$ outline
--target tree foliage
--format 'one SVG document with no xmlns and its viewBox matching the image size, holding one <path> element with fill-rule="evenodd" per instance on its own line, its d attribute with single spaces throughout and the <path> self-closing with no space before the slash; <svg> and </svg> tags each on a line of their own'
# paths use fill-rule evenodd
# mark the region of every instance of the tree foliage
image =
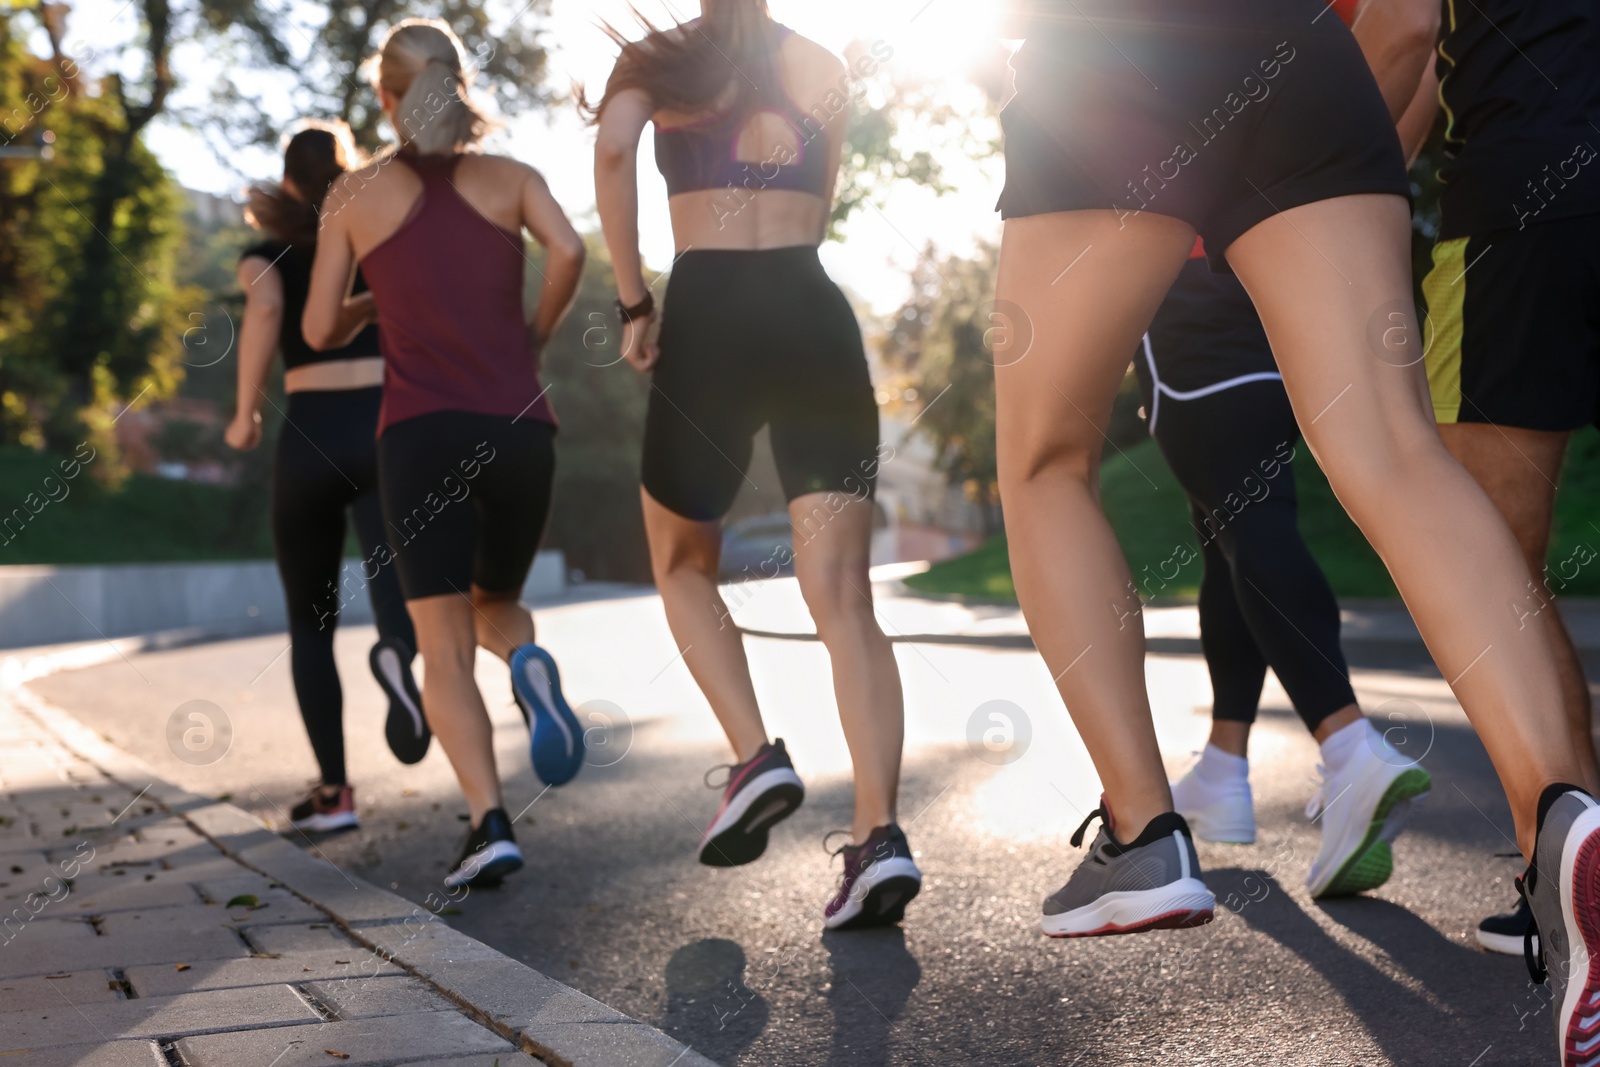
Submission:
<svg viewBox="0 0 1600 1067">
<path fill-rule="evenodd" d="M 324 0 L 313 7 L 264 5 L 255 0 L 200 0 L 201 17 L 231 62 L 217 80 L 205 109 L 188 116 L 191 123 L 214 134 L 216 145 L 275 144 L 279 135 L 259 97 L 240 87 L 239 71 L 268 72 L 278 78 L 289 77 L 296 114 L 346 120 L 362 148 L 373 150 L 382 142 L 382 113 L 361 65 L 375 53 L 388 29 L 405 18 L 437 18 L 448 24 L 460 37 L 478 74 L 476 89 L 492 96 L 506 115 L 549 104 L 551 98 L 544 86 L 545 51 L 538 39 L 539 26 L 548 9 L 548 0 L 536 0 L 521 7 L 505 25 L 495 25 L 484 0 Z"/>
<path fill-rule="evenodd" d="M 20 144 L 45 128 L 56 136 L 50 160 L 9 159 L 0 168 L 0 439 L 37 446 L 51 442 L 69 451 L 87 437 L 109 452 L 111 423 L 128 399 L 169 394 L 177 380 L 186 305 L 198 305 L 199 294 L 175 282 L 174 252 L 180 237 L 180 194 L 139 137 L 171 91 L 162 42 L 170 26 L 163 0 L 145 0 L 153 37 L 147 76 L 133 84 L 114 74 L 93 85 L 64 43 L 61 12 L 33 14 L 48 32 L 53 54 L 47 58 L 29 54 L 20 40 L 30 27 L 27 15 L 15 13 L 0 19 L 0 106 L 7 143 Z"/>
</svg>

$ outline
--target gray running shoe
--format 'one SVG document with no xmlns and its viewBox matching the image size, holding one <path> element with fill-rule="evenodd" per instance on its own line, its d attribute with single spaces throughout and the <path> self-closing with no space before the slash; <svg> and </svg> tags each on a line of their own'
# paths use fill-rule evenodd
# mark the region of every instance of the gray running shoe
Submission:
<svg viewBox="0 0 1600 1067">
<path fill-rule="evenodd" d="M 1123 846 L 1106 831 L 1110 818 L 1103 804 L 1086 818 L 1070 840 L 1074 847 L 1081 847 L 1089 822 L 1098 817 L 1103 823 L 1087 855 L 1064 886 L 1044 901 L 1041 929 L 1051 937 L 1075 937 L 1119 934 L 1203 925 L 1213 920 L 1215 899 L 1203 881 L 1188 825 L 1182 816 L 1171 812 L 1152 819 L 1136 840 Z"/>
<path fill-rule="evenodd" d="M 1562 1067 L 1593 1067 L 1600 1062 L 1600 969 L 1591 968 L 1591 956 L 1600 945 L 1600 801 L 1577 789 L 1568 788 L 1550 800 L 1551 788 L 1540 802 L 1541 815 L 1533 862 L 1518 884 L 1538 926 L 1539 950 L 1535 955 L 1531 926 L 1525 941 L 1525 956 L 1534 982 L 1549 982 Z"/>
</svg>

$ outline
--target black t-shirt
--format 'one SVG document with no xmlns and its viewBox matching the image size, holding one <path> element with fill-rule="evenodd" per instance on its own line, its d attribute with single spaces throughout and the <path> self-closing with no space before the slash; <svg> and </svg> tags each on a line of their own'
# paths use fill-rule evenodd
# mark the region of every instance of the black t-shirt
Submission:
<svg viewBox="0 0 1600 1067">
<path fill-rule="evenodd" d="M 1459 238 L 1600 211 L 1600 3 L 1595 0 L 1444 0 L 1443 31 L 1436 68 L 1441 80 L 1440 96 L 1447 117 L 1446 162 L 1441 169 L 1442 238 Z"/>
<path fill-rule="evenodd" d="M 342 347 L 318 352 L 306 344 L 301 327 L 315 251 L 314 246 L 290 245 L 274 240 L 265 240 L 244 250 L 240 258 L 260 257 L 272 264 L 281 277 L 284 303 L 279 345 L 286 369 L 320 362 L 380 355 L 376 324 L 367 326 L 348 344 Z M 353 291 L 358 293 L 367 290 L 359 269 L 355 277 Z"/>
</svg>

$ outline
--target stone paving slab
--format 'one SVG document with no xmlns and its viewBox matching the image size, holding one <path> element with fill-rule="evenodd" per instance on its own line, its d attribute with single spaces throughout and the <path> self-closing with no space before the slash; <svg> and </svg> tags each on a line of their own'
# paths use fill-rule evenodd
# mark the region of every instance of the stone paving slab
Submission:
<svg viewBox="0 0 1600 1067">
<path fill-rule="evenodd" d="M 97 1067 L 181 1063 L 188 1067 L 346 1063 L 374 1067 L 546 1062 L 563 1067 L 707 1067 L 711 1062 L 650 1028 L 452 929 L 430 910 L 359 880 L 269 830 L 239 809 L 176 788 L 33 694 L 0 689 L 0 903 L 24 909 L 0 935 L 0 999 L 10 999 L 0 1031 L 0 1063 Z M 225 906 L 242 893 L 255 897 L 254 905 Z M 99 1031 L 103 1047 L 83 1044 L 89 1031 Z M 137 1036 L 173 1043 L 165 1052 Z"/>
<path fill-rule="evenodd" d="M 167 995 L 200 990 L 250 986 L 281 982 L 296 983 L 325 980 L 365 979 L 406 974 L 401 968 L 375 955 L 369 950 L 354 943 L 314 952 L 295 953 L 277 958 L 249 958 L 196 962 L 182 970 L 172 966 L 130 967 L 124 976 L 136 994 L 143 997 Z"/>
<path fill-rule="evenodd" d="M 541 1062 L 524 1053 L 513 1052 L 493 1055 L 485 1054 L 463 1057 L 455 1057 L 444 1059 L 430 1059 L 418 1061 L 406 1061 L 401 1067 L 518 1067 L 535 1064 Z"/>
<path fill-rule="evenodd" d="M 453 1010 L 381 1019 L 344 1021 L 184 1038 L 175 1043 L 177 1051 L 189 1067 L 239 1067 L 246 1064 L 271 1064 L 275 1067 L 389 1067 L 423 1058 L 474 1053 L 508 1054 L 516 1051 L 510 1042 Z M 348 1058 L 334 1057 L 334 1053 L 344 1053 Z"/>
<path fill-rule="evenodd" d="M 171 1038 L 183 1035 L 212 1033 L 236 1028 L 241 1019 L 248 1019 L 252 1027 L 275 1027 L 297 1023 L 320 1022 L 322 1017 L 303 997 L 287 984 L 80 1005 L 61 1002 L 50 1009 L 8 1014 L 5 1019 L 5 1041 L 31 1048 L 80 1043 L 89 1032 L 106 1041 L 129 1038 Z"/>
<path fill-rule="evenodd" d="M 85 970 L 46 977 L 42 976 L 0 980 L 0 1013 L 40 1010 L 55 1007 L 65 1007 L 69 1004 L 83 1005 L 121 1000 L 122 995 L 107 971 Z"/>
<path fill-rule="evenodd" d="M 342 1019 L 359 1019 L 449 1009 L 454 1006 L 431 985 L 409 976 L 400 977 L 358 978 L 308 982 L 304 987 L 317 1001 L 332 1009 Z"/>
<path fill-rule="evenodd" d="M 89 968 L 120 967 L 235 957 L 246 951 L 236 932 L 220 928 L 177 938 L 163 930 L 143 930 L 120 937 L 98 937 L 85 923 L 65 919 L 36 921 L 0 951 L 0 978 L 63 972 Z M 82 929 L 90 929 L 87 938 L 80 933 Z"/>
<path fill-rule="evenodd" d="M 0 1053 L 8 1067 L 14 1063 L 19 1067 L 115 1067 L 170 1067 L 154 1041 L 132 1041 L 98 1042 L 91 1044 L 60 1045 L 36 1050 L 24 1050 L 12 1053 Z"/>
</svg>

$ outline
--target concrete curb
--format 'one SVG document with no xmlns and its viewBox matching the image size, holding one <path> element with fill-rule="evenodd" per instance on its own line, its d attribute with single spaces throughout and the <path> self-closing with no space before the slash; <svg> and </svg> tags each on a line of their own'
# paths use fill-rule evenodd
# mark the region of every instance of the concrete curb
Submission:
<svg viewBox="0 0 1600 1067">
<path fill-rule="evenodd" d="M 355 941 L 432 986 L 482 1025 L 553 1067 L 717 1067 L 714 1063 L 655 1028 L 631 1018 L 449 927 L 435 912 L 351 876 L 301 850 L 238 807 L 189 792 L 160 778 L 143 762 L 113 746 L 71 716 L 7 678 L 6 693 L 16 708 L 109 778 L 180 819 L 240 865 L 265 876 L 319 910 Z"/>
</svg>

